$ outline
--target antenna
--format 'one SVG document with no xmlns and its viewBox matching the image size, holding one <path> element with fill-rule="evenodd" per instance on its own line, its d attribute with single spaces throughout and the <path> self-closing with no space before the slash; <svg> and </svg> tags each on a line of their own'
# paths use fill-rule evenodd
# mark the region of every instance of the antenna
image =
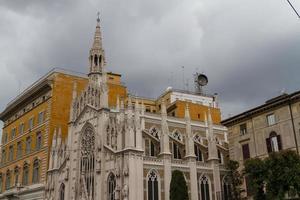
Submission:
<svg viewBox="0 0 300 200">
<path fill-rule="evenodd" d="M 185 72 L 184 66 L 182 66 L 182 75 L 183 87 L 183 91 L 185 88 L 185 76 L 184 72 Z"/>
<path fill-rule="evenodd" d="M 300 20 L 300 15 L 299 14 L 293 5 L 290 1 L 291 0 L 287 0 L 287 1 L 295 13 L 298 17 Z"/>
</svg>

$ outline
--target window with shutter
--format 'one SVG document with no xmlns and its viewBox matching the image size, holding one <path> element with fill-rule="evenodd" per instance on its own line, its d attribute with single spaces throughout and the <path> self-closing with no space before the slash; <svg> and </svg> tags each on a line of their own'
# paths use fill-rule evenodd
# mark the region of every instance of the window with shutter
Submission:
<svg viewBox="0 0 300 200">
<path fill-rule="evenodd" d="M 250 158 L 250 155 L 249 144 L 244 144 L 242 145 L 243 159 L 245 160 Z"/>
<path fill-rule="evenodd" d="M 271 141 L 270 143 L 270 138 L 266 138 L 266 144 L 268 153 L 272 152 Z"/>
</svg>

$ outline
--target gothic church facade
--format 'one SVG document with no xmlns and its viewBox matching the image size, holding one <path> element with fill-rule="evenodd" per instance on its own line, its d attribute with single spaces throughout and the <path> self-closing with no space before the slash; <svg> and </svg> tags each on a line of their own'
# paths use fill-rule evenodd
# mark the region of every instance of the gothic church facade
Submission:
<svg viewBox="0 0 300 200">
<path fill-rule="evenodd" d="M 228 199 L 228 186 L 224 165 L 228 152 L 226 133 L 226 127 L 213 123 L 210 111 L 206 113 L 204 122 L 191 120 L 189 106 L 185 107 L 185 118 L 172 117 L 167 115 L 166 105 L 162 101 L 160 113 L 152 113 L 146 112 L 143 103 L 135 99 L 135 103 L 129 98 L 128 103 L 118 98 L 116 107 L 112 108 L 108 106 L 108 91 L 105 66 L 106 65 L 99 20 L 98 18 L 94 39 L 89 58 L 89 83 L 81 93 L 77 95 L 76 82 L 74 85 L 68 133 L 67 138 L 62 142 L 62 130 L 58 128 L 54 134 L 51 150 L 45 190 L 45 199 L 52 200 L 170 200 L 169 190 L 173 170 L 179 170 L 183 173 L 187 183 L 190 200 L 207 200 Z"/>
</svg>

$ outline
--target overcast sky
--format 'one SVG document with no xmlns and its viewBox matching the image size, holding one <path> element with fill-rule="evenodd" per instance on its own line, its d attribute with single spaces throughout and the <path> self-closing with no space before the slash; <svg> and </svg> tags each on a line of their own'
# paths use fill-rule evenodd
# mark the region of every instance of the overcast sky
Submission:
<svg viewBox="0 0 300 200">
<path fill-rule="evenodd" d="M 148 97 L 157 97 L 169 86 L 176 88 L 183 88 L 183 71 L 181 66 L 184 66 L 184 76 L 189 88 L 193 89 L 193 75 L 196 71 L 205 73 L 210 81 L 205 91 L 209 93 L 218 93 L 224 119 L 231 114 L 236 114 L 259 104 L 272 97 L 279 95 L 281 90 L 292 92 L 300 89 L 300 21 L 285 0 L 151 0 L 62 0 L 58 1 L 46 0 L 5 0 L 0 0 L 0 111 L 4 109 L 7 103 L 21 91 L 53 68 L 58 67 L 86 73 L 88 63 L 87 59 L 95 28 L 97 11 L 101 11 L 101 25 L 108 70 L 123 74 L 122 78 L 132 93 Z M 300 10 L 300 0 L 291 0 L 296 8 Z"/>
</svg>

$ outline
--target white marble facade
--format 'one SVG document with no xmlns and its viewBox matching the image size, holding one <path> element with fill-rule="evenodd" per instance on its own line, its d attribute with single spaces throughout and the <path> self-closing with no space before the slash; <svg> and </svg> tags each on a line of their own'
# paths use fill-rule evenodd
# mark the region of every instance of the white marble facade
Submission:
<svg viewBox="0 0 300 200">
<path fill-rule="evenodd" d="M 209 111 L 205 122 L 191 121 L 187 105 L 184 119 L 167 116 L 165 103 L 162 103 L 161 114 L 145 113 L 143 103 L 136 100 L 134 105 L 128 99 L 128 105 L 124 106 L 124 101 L 119 98 L 115 108 L 108 108 L 108 91 L 106 83 L 105 60 L 100 28 L 98 19 L 93 46 L 90 51 L 90 57 L 89 84 L 81 94 L 76 94 L 76 83 L 74 83 L 73 98 L 71 109 L 68 137 L 62 141 L 60 128 L 54 134 L 50 156 L 49 167 L 45 192 L 45 199 L 64 200 L 168 200 L 172 170 L 179 170 L 183 172 L 188 185 L 190 200 L 204 200 L 223 199 L 221 193 L 226 193 L 226 178 L 223 163 L 228 154 L 226 134 L 227 129 L 223 126 L 213 124 Z"/>
</svg>

